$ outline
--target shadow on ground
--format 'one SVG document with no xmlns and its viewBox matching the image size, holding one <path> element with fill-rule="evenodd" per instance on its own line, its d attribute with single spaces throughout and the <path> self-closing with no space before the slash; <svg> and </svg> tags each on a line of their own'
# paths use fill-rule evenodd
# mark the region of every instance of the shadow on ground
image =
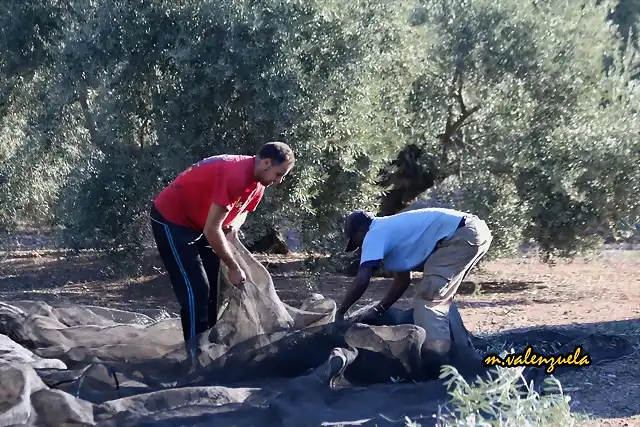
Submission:
<svg viewBox="0 0 640 427">
<path fill-rule="evenodd" d="M 96 304 L 125 310 L 141 308 L 156 308 L 160 306 L 168 306 L 172 308 L 177 304 L 167 275 L 162 272 L 159 258 L 153 253 L 146 256 L 141 264 L 141 274 L 129 275 L 125 272 L 114 269 L 112 264 L 101 252 L 84 252 L 77 254 L 67 251 L 49 251 L 40 256 L 25 254 L 0 259 L 0 300 L 6 301 L 25 300 L 36 300 L 48 303 Z"/>
<path fill-rule="evenodd" d="M 61 302 L 70 302 L 82 304 L 103 304 L 122 309 L 128 309 L 132 307 L 149 308 L 164 306 L 174 311 L 177 307 L 171 286 L 160 260 L 155 251 L 149 251 L 140 264 L 140 272 L 134 276 L 113 268 L 113 264 L 100 252 L 82 252 L 78 254 L 70 251 L 55 250 L 41 253 L 21 253 L 0 260 L 0 299 L 8 301 L 19 299 L 35 299 L 50 303 Z M 291 271 L 286 263 L 265 263 L 271 270 L 279 297 L 288 304 L 296 305 L 302 298 L 311 292 L 319 292 L 328 298 L 339 299 L 352 279 L 346 276 L 334 275 L 325 275 L 320 282 L 315 282 L 308 276 Z M 481 282 L 465 281 L 460 288 L 460 295 L 469 295 L 477 293 L 481 295 L 517 293 L 545 287 L 537 282 L 511 281 Z M 391 283 L 391 279 L 375 278 L 365 298 L 380 298 Z M 498 302 L 493 306 L 504 306 L 526 303 L 525 299 L 514 298 Z"/>
<path fill-rule="evenodd" d="M 482 282 L 465 281 L 461 283 L 458 293 L 461 295 L 470 295 L 475 293 L 486 294 L 497 294 L 514 293 L 537 289 L 546 289 L 547 285 L 542 285 L 543 281 L 519 281 L 516 280 L 512 281 L 480 281 Z"/>
<path fill-rule="evenodd" d="M 18 283 L 29 286 L 46 287 L 54 288 L 71 283 L 78 283 L 103 280 L 111 280 L 116 281 L 130 278 L 134 272 L 118 269 L 118 263 L 108 258 L 101 252 L 90 251 L 77 253 L 72 251 L 57 250 L 40 253 L 36 252 L 30 253 L 11 254 L 0 258 L 0 289 L 3 285 Z M 138 275 L 158 274 L 157 268 L 161 266 L 161 261 L 155 253 L 148 253 L 141 261 L 139 270 L 134 273 Z"/>
<path fill-rule="evenodd" d="M 503 299 L 488 301 L 472 301 L 467 300 L 458 302 L 459 307 L 464 308 L 506 308 L 514 306 L 531 304 L 532 301 L 530 299 L 522 298 L 511 298 L 507 299 Z M 555 302 L 553 299 L 536 299 L 534 302 L 538 304 L 551 304 Z"/>
</svg>

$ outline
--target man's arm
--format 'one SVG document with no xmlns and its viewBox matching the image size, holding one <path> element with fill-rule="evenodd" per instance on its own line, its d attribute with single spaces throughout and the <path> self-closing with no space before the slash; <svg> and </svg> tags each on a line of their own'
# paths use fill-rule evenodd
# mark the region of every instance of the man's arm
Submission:
<svg viewBox="0 0 640 427">
<path fill-rule="evenodd" d="M 392 284 L 390 288 L 385 296 L 379 304 L 380 308 L 385 311 L 395 303 L 405 293 L 411 282 L 411 272 L 398 272 L 395 276 Z"/>
<path fill-rule="evenodd" d="M 337 317 L 343 317 L 352 305 L 359 300 L 366 290 L 370 282 L 373 272 L 374 264 L 366 263 L 361 265 L 355 278 L 347 290 L 347 291 L 340 307 L 337 311 Z"/>
<path fill-rule="evenodd" d="M 222 224 L 228 213 L 228 209 L 224 206 L 213 203 L 212 202 L 208 215 L 203 232 L 204 235 L 216 254 L 227 266 L 231 270 L 239 270 L 239 265 L 235 260 L 229 247 L 224 233 L 222 229 Z"/>
</svg>

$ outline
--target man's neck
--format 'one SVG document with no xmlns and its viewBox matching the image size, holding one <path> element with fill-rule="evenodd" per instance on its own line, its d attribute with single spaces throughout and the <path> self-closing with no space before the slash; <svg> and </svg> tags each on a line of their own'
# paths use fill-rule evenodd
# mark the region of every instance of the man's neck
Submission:
<svg viewBox="0 0 640 427">
<path fill-rule="evenodd" d="M 253 170 L 253 174 L 252 176 L 254 181 L 258 181 L 258 175 L 257 177 L 258 167 L 261 160 L 258 156 L 254 156 L 254 163 Z"/>
</svg>

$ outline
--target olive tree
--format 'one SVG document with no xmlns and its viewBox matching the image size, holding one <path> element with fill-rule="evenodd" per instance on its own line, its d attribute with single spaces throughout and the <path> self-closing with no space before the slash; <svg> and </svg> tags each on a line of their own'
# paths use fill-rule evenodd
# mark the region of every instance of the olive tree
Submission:
<svg viewBox="0 0 640 427">
<path fill-rule="evenodd" d="M 637 58 L 633 46 L 622 49 L 623 40 L 608 20 L 612 3 L 555 1 L 551 2 L 462 0 L 450 2 L 436 0 L 424 2 L 414 13 L 413 23 L 424 30 L 423 52 L 426 66 L 408 94 L 408 105 L 414 120 L 405 132 L 409 143 L 381 175 L 381 184 L 391 188 L 381 200 L 381 214 L 395 213 L 428 188 L 437 192 L 440 201 L 450 206 L 473 212 L 486 219 L 494 233 L 494 254 L 512 253 L 522 242 L 533 241 L 547 254 L 570 255 L 600 242 L 604 229 L 614 227 L 623 215 L 638 218 L 637 192 L 638 154 L 637 92 L 632 79 Z M 613 64 L 607 71 L 604 66 L 606 58 Z"/>
</svg>

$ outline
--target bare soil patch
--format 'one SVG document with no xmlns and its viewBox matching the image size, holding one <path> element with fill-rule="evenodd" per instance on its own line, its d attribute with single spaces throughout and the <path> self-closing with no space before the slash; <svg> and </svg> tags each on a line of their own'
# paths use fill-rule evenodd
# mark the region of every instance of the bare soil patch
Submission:
<svg viewBox="0 0 640 427">
<path fill-rule="evenodd" d="M 466 326 L 474 333 L 486 333 L 547 325 L 568 325 L 632 337 L 635 346 L 640 349 L 640 252 L 629 250 L 608 250 L 598 257 L 549 266 L 529 257 L 488 262 L 470 275 L 461 292 L 458 301 Z M 144 273 L 137 277 L 118 277 L 99 253 L 86 252 L 76 256 L 67 251 L 22 247 L 22 251 L 0 252 L 0 301 L 37 300 L 49 303 L 63 302 L 96 305 L 132 310 L 162 308 L 176 314 L 177 307 L 170 284 L 158 258 L 153 252 L 144 263 Z M 587 425 L 600 426 L 640 426 L 640 362 L 636 355 L 604 366 L 592 366 L 576 372 L 564 380 L 563 385 L 570 395 L 575 409 L 588 412 L 596 420 Z M 273 272 L 274 284 L 284 302 L 294 304 L 312 292 L 318 292 L 329 298 L 340 299 L 351 278 L 338 275 L 324 275 L 313 279 L 299 269 L 303 260 L 301 256 L 259 256 L 260 260 Z M 364 302 L 380 298 L 391 280 L 377 277 L 364 297 Z M 404 307 L 411 306 L 411 288 L 399 304 Z"/>
</svg>

